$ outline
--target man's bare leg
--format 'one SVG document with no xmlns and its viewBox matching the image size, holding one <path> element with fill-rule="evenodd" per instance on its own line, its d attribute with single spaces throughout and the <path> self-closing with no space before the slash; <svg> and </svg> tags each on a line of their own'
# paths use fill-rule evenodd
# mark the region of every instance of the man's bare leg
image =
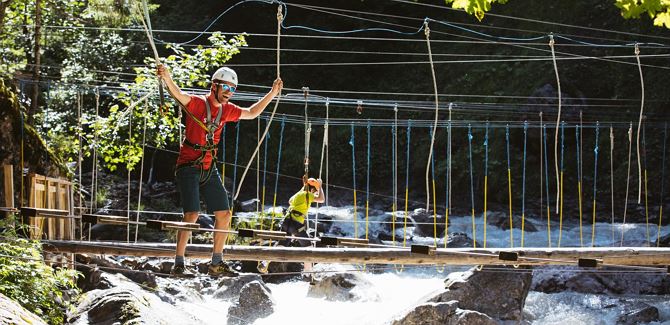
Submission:
<svg viewBox="0 0 670 325">
<path fill-rule="evenodd" d="M 177 238 L 176 256 L 184 256 L 185 254 L 186 245 L 190 236 L 191 236 L 191 231 L 178 231 Z M 183 220 L 185 222 L 193 223 L 197 221 L 198 217 L 198 211 L 194 212 L 185 212 Z"/>
</svg>

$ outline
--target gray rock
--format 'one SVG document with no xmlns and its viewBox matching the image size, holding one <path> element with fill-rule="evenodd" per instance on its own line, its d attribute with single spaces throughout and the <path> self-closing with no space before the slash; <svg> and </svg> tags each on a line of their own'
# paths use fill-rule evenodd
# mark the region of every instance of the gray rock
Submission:
<svg viewBox="0 0 670 325">
<path fill-rule="evenodd" d="M 233 325 L 252 324 L 256 319 L 266 317 L 273 313 L 275 302 L 269 290 L 262 282 L 257 281 L 253 281 L 244 285 L 241 289 L 238 301 L 231 306 L 228 311 L 228 324 Z"/>
<path fill-rule="evenodd" d="M 619 316 L 617 320 L 617 325 L 631 325 L 659 321 L 659 311 L 656 307 L 649 305 L 645 303 L 636 303 L 626 309 L 630 310 L 624 313 L 625 314 Z"/>
<path fill-rule="evenodd" d="M 430 302 L 419 305 L 401 317 L 391 322 L 392 325 L 453 325 L 494 325 L 499 324 L 494 319 L 482 313 L 475 311 L 465 310 L 458 308 L 458 301 L 450 301 L 448 302 Z"/>
<path fill-rule="evenodd" d="M 314 285 L 310 286 L 308 293 L 309 297 L 325 298 L 326 300 L 337 301 L 377 301 L 380 299 L 378 294 L 374 292 L 374 288 L 370 282 L 365 279 L 358 273 L 339 273 L 327 275 L 317 281 Z"/>
<path fill-rule="evenodd" d="M 219 281 L 218 285 L 218 289 L 214 292 L 213 297 L 219 299 L 237 299 L 241 293 L 241 289 L 248 284 L 255 281 L 258 282 L 263 283 L 261 276 L 257 274 L 243 274 L 239 276 L 232 278 L 224 278 Z"/>
<path fill-rule="evenodd" d="M 652 294 L 657 295 L 670 294 L 670 278 L 661 273 L 602 272 L 599 271 L 606 270 L 621 270 L 616 268 L 603 267 L 593 272 L 588 272 L 575 266 L 553 266 L 535 268 L 531 290 L 549 293 L 568 291 L 584 293 L 605 294 Z"/>
<path fill-rule="evenodd" d="M 445 302 L 454 300 L 458 301 L 459 308 L 481 312 L 498 320 L 521 320 L 526 297 L 529 291 L 533 273 L 516 270 L 512 272 L 500 272 L 500 265 L 494 268 L 484 267 L 480 272 L 474 269 L 464 272 L 451 273 L 445 282 L 445 290 L 432 297 L 427 301 L 434 302 Z"/>
<path fill-rule="evenodd" d="M 46 325 L 47 323 L 37 316 L 24 308 L 16 302 L 10 299 L 1 293 L 0 294 L 0 324 L 25 325 Z"/>
</svg>

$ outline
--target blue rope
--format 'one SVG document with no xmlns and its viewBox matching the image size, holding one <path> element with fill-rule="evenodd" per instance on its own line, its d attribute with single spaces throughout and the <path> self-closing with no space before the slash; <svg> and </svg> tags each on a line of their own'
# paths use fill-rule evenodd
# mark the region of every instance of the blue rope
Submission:
<svg viewBox="0 0 670 325">
<path fill-rule="evenodd" d="M 285 117 L 282 117 L 281 126 L 279 145 L 277 162 L 276 169 L 276 177 L 274 189 L 274 194 L 276 195 L 278 188 L 281 161 L 282 151 L 283 140 L 285 124 Z"/>
<path fill-rule="evenodd" d="M 582 180 L 581 168 L 580 167 L 581 163 L 580 156 L 580 135 L 579 131 L 580 127 L 577 123 L 577 125 L 575 125 L 576 143 L 576 149 L 577 169 L 577 177 L 578 181 Z"/>
<path fill-rule="evenodd" d="M 236 188 L 237 174 L 238 159 L 239 147 L 239 139 L 240 123 L 238 122 L 236 126 L 236 133 L 235 148 L 234 169 L 233 181 L 233 185 L 231 193 L 235 193 Z"/>
<path fill-rule="evenodd" d="M 528 125 L 527 121 L 524 121 L 524 138 L 523 157 L 522 178 L 522 215 L 525 215 L 525 193 L 526 175 L 526 171 L 527 149 L 527 137 Z"/>
<path fill-rule="evenodd" d="M 366 179 L 366 202 L 368 202 L 369 198 L 370 173 L 370 150 L 371 144 L 370 146 L 371 136 L 371 129 L 370 122 L 368 119 L 367 132 L 367 167 L 366 174 L 367 172 Z"/>
<path fill-rule="evenodd" d="M 474 202 L 474 188 L 473 173 L 472 152 L 472 141 L 473 137 L 472 134 L 471 127 L 472 126 L 468 125 L 468 133 L 469 155 L 470 174 L 471 196 L 471 205 L 473 212 L 475 207 Z"/>
<path fill-rule="evenodd" d="M 511 170 L 510 155 L 510 147 L 509 142 L 510 144 L 509 137 L 509 125 L 506 125 L 506 144 L 507 162 L 507 166 L 508 170 Z"/>
<path fill-rule="evenodd" d="M 564 149 L 565 145 L 564 142 L 565 138 L 564 136 L 565 122 L 562 122 L 560 126 L 561 130 L 561 156 L 560 171 L 564 171 Z"/>
<path fill-rule="evenodd" d="M 352 150 L 352 170 L 353 186 L 353 190 L 356 190 L 356 170 L 355 149 L 355 142 L 354 129 L 354 125 L 352 122 L 351 127 L 351 134 L 349 144 L 351 146 Z M 353 203 L 356 204 L 356 202 Z"/>
</svg>

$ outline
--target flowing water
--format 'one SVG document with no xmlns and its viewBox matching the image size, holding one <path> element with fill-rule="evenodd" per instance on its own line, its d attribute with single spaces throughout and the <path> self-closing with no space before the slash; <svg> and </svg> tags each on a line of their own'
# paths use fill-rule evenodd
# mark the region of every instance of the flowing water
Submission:
<svg viewBox="0 0 670 325">
<path fill-rule="evenodd" d="M 444 269 L 433 266 L 406 266 L 402 272 L 392 269 L 383 273 L 360 272 L 362 265 L 331 265 L 321 267 L 331 270 L 358 272 L 373 285 L 363 292 L 361 300 L 350 302 L 332 301 L 308 296 L 309 284 L 303 281 L 295 281 L 278 284 L 268 284 L 275 302 L 275 313 L 265 318 L 256 320 L 253 324 L 259 325 L 268 324 L 317 324 L 321 325 L 338 324 L 386 324 L 404 310 L 413 306 L 423 297 L 442 288 L 448 273 L 465 270 L 470 267 L 451 267 Z M 526 300 L 524 311 L 532 324 L 614 324 L 624 309 L 623 303 L 643 302 L 658 308 L 661 321 L 649 324 L 670 324 L 670 296 L 620 296 L 563 292 L 550 294 L 531 291 Z M 623 229 L 626 242 L 655 243 L 658 229 L 653 225 L 637 224 L 612 224 L 597 223 L 593 237 L 591 225 L 586 225 L 580 230 L 578 225 L 563 224 L 564 228 L 560 234 L 557 220 L 552 220 L 551 245 L 556 248 L 560 236 L 561 247 L 591 246 L 592 238 L 594 246 L 619 246 Z M 232 302 L 206 297 L 206 303 L 181 303 L 180 308 L 201 320 L 203 324 L 224 324 L 227 317 L 227 310 Z M 342 233 L 354 235 L 354 225 L 350 208 L 327 208 L 319 210 L 337 219 L 335 223 Z M 524 247 L 548 247 L 546 221 L 530 220 L 539 231 L 524 234 Z M 487 230 L 487 247 L 510 247 L 510 232 L 488 225 Z M 472 217 L 450 217 L 449 233 L 462 232 L 472 237 Z M 406 234 L 412 237 L 414 243 L 434 244 L 434 238 L 413 236 L 413 229 L 408 228 Z M 483 219 L 481 215 L 475 219 L 478 245 L 483 242 Z M 384 218 L 371 218 L 368 228 L 369 233 L 380 233 L 382 225 L 374 222 Z M 521 231 L 514 229 L 513 235 L 516 248 L 521 245 Z M 358 234 L 365 234 L 365 222 L 362 218 L 357 220 Z M 403 229 L 397 229 L 396 234 L 401 241 Z M 668 235 L 668 227 L 664 227 L 661 235 Z"/>
</svg>

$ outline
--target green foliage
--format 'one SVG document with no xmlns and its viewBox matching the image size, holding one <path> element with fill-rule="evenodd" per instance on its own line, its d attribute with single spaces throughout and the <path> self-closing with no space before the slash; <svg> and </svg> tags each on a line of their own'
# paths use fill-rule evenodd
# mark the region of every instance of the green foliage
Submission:
<svg viewBox="0 0 670 325">
<path fill-rule="evenodd" d="M 459 9 L 463 9 L 469 14 L 474 15 L 477 19 L 481 21 L 484 17 L 485 12 L 491 10 L 491 5 L 496 2 L 501 4 L 505 4 L 508 0 L 444 0 L 447 4 L 452 3 L 452 8 Z"/>
<path fill-rule="evenodd" d="M 134 84 L 121 84 L 125 90 L 116 95 L 116 100 L 126 107 L 112 106 L 107 117 L 99 117 L 92 126 L 97 136 L 97 148 L 104 160 L 105 166 L 113 171 L 122 165 L 131 170 L 141 159 L 143 133 L 138 130 L 146 129 L 146 142 L 161 148 L 167 144 L 175 142 L 179 125 L 179 108 L 171 101 L 165 102 L 165 107 L 159 112 L 150 108 L 160 107 L 160 99 L 157 92 L 156 63 L 152 58 L 145 58 L 144 66 L 135 68 L 136 75 Z M 244 34 L 228 39 L 218 32 L 209 37 L 211 47 L 198 46 L 189 54 L 180 46 L 167 46 L 173 53 L 162 62 L 169 67 L 173 78 L 180 87 L 207 87 L 210 79 L 207 71 L 214 70 L 238 53 L 240 47 L 247 45 Z M 139 100 L 147 95 L 147 90 L 152 92 L 144 103 Z"/>
<path fill-rule="evenodd" d="M 627 19 L 634 18 L 639 18 L 642 14 L 647 13 L 654 21 L 654 26 L 665 26 L 666 28 L 670 28 L 670 0 L 616 0 L 615 4 L 621 11 L 622 16 Z"/>
<path fill-rule="evenodd" d="M 615 0 L 615 5 L 621 10 L 621 14 L 625 19 L 636 18 L 640 18 L 641 14 L 647 13 L 654 21 L 655 26 L 670 28 L 670 0 Z M 469 14 L 474 15 L 480 22 L 484 17 L 485 13 L 491 10 L 492 4 L 497 2 L 504 5 L 508 0 L 445 0 L 446 4 L 451 4 L 452 8 L 465 10 Z"/>
<path fill-rule="evenodd" d="M 69 269 L 54 269 L 42 262 L 41 247 L 40 242 L 17 238 L 11 227 L 0 234 L 6 239 L 0 245 L 0 292 L 51 324 L 63 324 L 65 319 L 65 311 L 69 308 L 73 307 L 71 303 L 63 300 L 63 290 L 74 289 L 77 293 L 75 280 L 79 273 Z"/>
</svg>

